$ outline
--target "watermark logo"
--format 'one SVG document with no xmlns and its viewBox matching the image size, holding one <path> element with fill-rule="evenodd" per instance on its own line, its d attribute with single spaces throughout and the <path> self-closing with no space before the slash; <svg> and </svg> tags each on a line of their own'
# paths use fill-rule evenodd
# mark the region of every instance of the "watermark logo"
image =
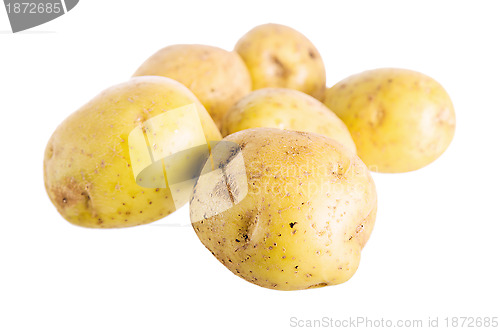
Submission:
<svg viewBox="0 0 500 331">
<path fill-rule="evenodd" d="M 65 14 L 76 6 L 79 0 L 4 0 L 4 3 L 13 33 L 25 30 L 45 23 Z"/>
<path fill-rule="evenodd" d="M 150 118 L 134 128 L 129 134 L 128 139 L 129 154 L 135 181 L 140 186 L 147 188 L 168 189 L 172 198 L 175 209 L 179 209 L 192 199 L 196 183 L 203 186 L 205 192 L 215 192 L 215 195 L 198 195 L 196 203 L 204 205 L 203 212 L 191 214 L 191 221 L 195 222 L 221 213 L 242 201 L 248 192 L 247 176 L 241 148 L 238 144 L 227 141 L 207 141 L 195 104 L 189 104 Z"/>
</svg>

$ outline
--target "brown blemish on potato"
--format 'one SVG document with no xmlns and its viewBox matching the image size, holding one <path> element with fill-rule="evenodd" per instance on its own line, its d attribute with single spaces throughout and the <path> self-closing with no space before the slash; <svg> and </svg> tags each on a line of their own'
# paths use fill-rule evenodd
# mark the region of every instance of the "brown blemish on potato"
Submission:
<svg viewBox="0 0 500 331">
<path fill-rule="evenodd" d="M 52 158 L 54 154 L 54 150 L 53 146 L 50 146 L 47 148 L 46 159 L 50 159 Z"/>
<path fill-rule="evenodd" d="M 364 224 L 359 224 L 361 225 L 358 225 L 355 231 L 356 234 L 358 234 L 364 230 Z"/>
<path fill-rule="evenodd" d="M 311 286 L 307 287 L 307 289 L 318 288 L 324 287 L 329 285 L 325 282 L 321 282 L 313 285 L 309 285 Z"/>
<path fill-rule="evenodd" d="M 85 207 L 91 209 L 90 199 L 90 195 L 88 191 L 90 187 L 90 184 L 79 184 L 73 179 L 67 179 L 63 184 L 56 186 L 49 187 L 48 190 L 49 191 L 54 203 L 59 210 L 72 207 L 80 203 L 85 203 Z"/>
<path fill-rule="evenodd" d="M 227 193 L 228 191 L 229 198 L 232 204 L 236 203 L 235 202 L 235 199 L 233 195 L 233 189 L 235 192 L 237 196 L 238 194 L 237 186 L 236 183 L 233 181 L 235 180 L 231 180 L 231 176 L 227 176 L 227 175 L 224 171 L 223 173 L 223 179 L 226 185 Z"/>
<path fill-rule="evenodd" d="M 91 202 L 91 198 L 88 192 L 83 192 L 80 194 L 84 197 L 85 201 L 84 199 L 86 209 L 90 210 L 92 209 Z"/>
<path fill-rule="evenodd" d="M 283 78 L 285 80 L 286 80 L 290 73 L 289 69 L 287 68 L 286 67 L 280 59 L 275 55 L 271 55 L 271 61 L 276 69 L 276 76 Z"/>
</svg>

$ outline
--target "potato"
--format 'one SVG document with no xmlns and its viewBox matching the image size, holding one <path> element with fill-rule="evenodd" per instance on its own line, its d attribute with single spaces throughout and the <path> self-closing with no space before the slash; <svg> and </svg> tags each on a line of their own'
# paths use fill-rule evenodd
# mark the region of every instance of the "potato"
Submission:
<svg viewBox="0 0 500 331">
<path fill-rule="evenodd" d="M 189 88 L 198 98 L 205 107 L 219 127 L 221 119 L 230 107 L 242 97 L 251 91 L 251 80 L 249 72 L 239 55 L 235 52 L 231 52 L 215 47 L 203 45 L 189 45 L 173 45 L 161 49 L 144 62 L 135 73 L 134 76 L 155 75 L 168 77 L 177 80 Z"/>
<path fill-rule="evenodd" d="M 384 68 L 364 72 L 347 78 L 336 84 L 327 91 L 325 104 L 337 114 L 345 123 L 350 131 L 360 157 L 371 170 L 386 173 L 396 173 L 412 171 L 424 167 L 438 158 L 447 148 L 451 142 L 455 131 L 455 115 L 453 106 L 449 96 L 441 85 L 431 78 L 420 73 L 402 69 Z"/>
<path fill-rule="evenodd" d="M 256 27 L 248 32 L 237 42 L 235 49 L 240 55 L 248 67 L 252 79 L 253 89 L 257 89 L 269 87 L 279 87 L 295 89 L 308 94 L 320 100 L 324 98 L 326 79 L 325 68 L 320 55 L 315 47 L 304 35 L 289 27 L 276 24 L 265 24 Z"/>
<path fill-rule="evenodd" d="M 238 102 L 226 115 L 223 121 L 221 131 L 223 136 L 246 129 L 258 127 L 265 127 L 318 133 L 336 140 L 355 153 L 356 151 L 355 145 L 345 124 L 332 112 L 323 104 L 314 98 L 304 93 L 295 90 L 282 88 L 265 88 L 252 92 Z"/>
<path fill-rule="evenodd" d="M 155 122 L 161 126 L 162 138 L 169 134 L 171 139 L 164 141 L 165 146 L 153 145 L 152 154 L 162 151 L 171 154 L 190 146 L 186 144 L 195 136 L 204 135 L 207 140 L 221 140 L 220 133 L 209 115 L 193 94 L 181 84 L 168 78 L 151 76 L 134 78 L 126 82 L 107 89 L 71 115 L 55 130 L 46 147 L 44 162 L 44 177 L 47 193 L 61 215 L 71 223 L 85 227 L 104 228 L 125 227 L 148 223 L 159 219 L 173 212 L 176 206 L 175 197 L 163 180 L 163 187 L 141 187 L 136 181 L 135 170 L 132 164 L 139 162 L 141 152 L 130 149 L 137 158 L 132 159 L 129 149 L 132 145 L 128 137 L 133 137 L 133 133 L 139 133 L 135 144 L 145 139 L 142 129 L 148 131 L 146 124 L 152 120 L 175 114 L 178 107 L 185 106 L 193 110 L 198 121 L 187 121 L 180 115 L 175 117 L 169 122 Z M 152 164 L 146 144 L 142 162 L 147 165 Z M 182 127 L 177 124 L 183 121 L 188 124 Z"/>
<path fill-rule="evenodd" d="M 240 150 L 232 150 L 227 154 L 232 156 L 241 154 L 243 162 L 236 163 L 236 167 L 226 166 L 223 172 L 217 179 L 213 176 L 200 176 L 190 206 L 190 211 L 193 228 L 201 241 L 219 261 L 235 274 L 250 282 L 270 289 L 295 290 L 338 284 L 349 280 L 358 268 L 361 250 L 370 236 L 375 221 L 377 197 L 374 183 L 367 168 L 354 153 L 335 141 L 318 134 L 266 128 L 256 128 L 237 132 L 224 138 L 222 142 L 230 142 L 239 144 Z M 232 208 L 221 208 L 218 206 L 232 204 Z M 243 173 L 245 181 L 240 178 Z"/>
</svg>

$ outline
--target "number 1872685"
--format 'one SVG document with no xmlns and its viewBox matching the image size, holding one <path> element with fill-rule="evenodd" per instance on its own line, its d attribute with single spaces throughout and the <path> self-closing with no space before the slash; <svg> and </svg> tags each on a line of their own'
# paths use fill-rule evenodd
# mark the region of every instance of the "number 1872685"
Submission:
<svg viewBox="0 0 500 331">
<path fill-rule="evenodd" d="M 7 12 L 17 14 L 21 13 L 26 14 L 38 14 L 45 13 L 50 14 L 54 13 L 55 14 L 59 14 L 63 10 L 60 2 L 48 3 L 18 2 L 14 3 L 7 3 L 6 6 Z"/>
<path fill-rule="evenodd" d="M 495 328 L 499 326 L 498 317 L 447 317 L 443 320 L 445 320 L 446 327 L 454 327 L 452 328 L 459 327 L 463 328 L 466 327 L 473 327 L 484 328 L 491 327 Z"/>
</svg>

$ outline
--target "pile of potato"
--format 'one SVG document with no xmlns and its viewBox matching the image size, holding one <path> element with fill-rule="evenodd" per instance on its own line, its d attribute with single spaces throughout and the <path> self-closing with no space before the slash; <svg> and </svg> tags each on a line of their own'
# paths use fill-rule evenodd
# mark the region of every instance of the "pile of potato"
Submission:
<svg viewBox="0 0 500 331">
<path fill-rule="evenodd" d="M 452 141 L 455 128 L 455 116 L 452 102 L 444 89 L 434 79 L 417 72 L 400 69 L 375 69 L 347 77 L 327 90 L 324 63 L 318 51 L 306 37 L 291 28 L 276 24 L 265 24 L 252 29 L 237 42 L 234 51 L 203 45 L 172 45 L 159 50 L 141 65 L 130 80 L 107 89 L 71 115 L 55 130 L 46 147 L 44 162 L 44 180 L 49 197 L 61 215 L 75 225 L 96 228 L 120 228 L 150 223 L 163 218 L 189 201 L 191 222 L 198 237 L 217 259 L 235 274 L 257 285 L 277 290 L 296 290 L 337 284 L 347 281 L 357 270 L 361 252 L 373 229 L 377 207 L 375 186 L 369 171 L 400 173 L 422 168 L 440 156 Z"/>
</svg>

